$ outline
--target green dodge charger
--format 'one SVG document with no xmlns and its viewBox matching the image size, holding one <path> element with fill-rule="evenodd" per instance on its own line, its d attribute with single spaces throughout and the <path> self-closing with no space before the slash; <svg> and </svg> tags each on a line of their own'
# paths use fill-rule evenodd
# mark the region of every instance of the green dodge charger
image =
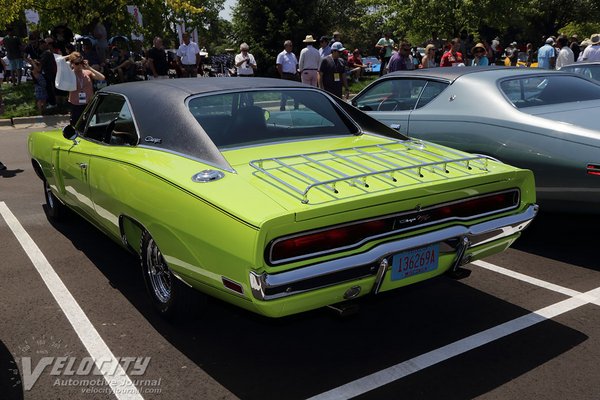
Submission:
<svg viewBox="0 0 600 400">
<path fill-rule="evenodd" d="M 327 306 L 344 304 L 358 298 L 398 288 L 443 274 L 459 277 L 469 274 L 461 265 L 506 250 L 537 214 L 533 173 L 486 158 L 407 137 L 321 90 L 293 82 L 269 79 L 190 79 L 128 83 L 106 87 L 97 93 L 76 125 L 60 131 L 32 133 L 28 141 L 33 167 L 43 182 L 47 215 L 58 220 L 67 206 L 140 258 L 143 276 L 151 302 L 165 317 L 189 310 L 192 288 L 257 313 L 275 318 Z"/>
</svg>

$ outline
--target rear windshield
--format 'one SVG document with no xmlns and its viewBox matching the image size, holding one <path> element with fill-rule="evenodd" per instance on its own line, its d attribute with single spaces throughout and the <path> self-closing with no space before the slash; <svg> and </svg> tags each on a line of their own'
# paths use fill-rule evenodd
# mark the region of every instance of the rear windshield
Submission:
<svg viewBox="0 0 600 400">
<path fill-rule="evenodd" d="M 243 146 L 288 140 L 333 136 L 354 135 L 359 133 L 358 127 L 323 93 L 317 90 L 269 89 L 225 93 L 201 96 L 190 99 L 188 105 L 190 111 L 211 139 L 219 148 Z"/>
<path fill-rule="evenodd" d="M 565 71 L 577 73 L 582 75 L 588 78 L 594 79 L 600 82 L 600 64 L 590 65 L 583 65 L 574 64 L 561 68 L 561 71 Z"/>
<path fill-rule="evenodd" d="M 557 75 L 531 76 L 507 80 L 500 82 L 500 88 L 512 104 L 518 108 L 524 108 L 534 106 L 548 105 L 600 99 L 600 85 L 591 82 L 576 76 Z"/>
</svg>

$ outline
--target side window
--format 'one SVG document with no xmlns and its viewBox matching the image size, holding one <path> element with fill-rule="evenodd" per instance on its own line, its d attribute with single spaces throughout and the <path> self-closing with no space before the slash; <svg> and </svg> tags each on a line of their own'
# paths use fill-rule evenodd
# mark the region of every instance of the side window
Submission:
<svg viewBox="0 0 600 400">
<path fill-rule="evenodd" d="M 357 100 L 356 107 L 364 111 L 404 111 L 414 109 L 423 89 L 428 81 L 420 79 L 387 79 L 372 88 Z"/>
<path fill-rule="evenodd" d="M 511 103 L 520 109 L 535 106 L 567 103 L 600 99 L 600 86 L 593 84 L 586 80 L 577 76 L 565 76 L 557 74 L 556 75 L 536 76 L 518 79 L 506 80 L 500 83 L 500 88 Z"/>
<path fill-rule="evenodd" d="M 193 115 L 200 125 L 211 138 L 216 137 L 220 137 L 224 135 L 227 129 L 232 123 L 232 113 L 234 101 L 234 94 L 226 94 L 222 95 L 198 97 L 192 100 L 187 104 Z"/>
<path fill-rule="evenodd" d="M 88 117 L 87 126 L 83 135 L 84 137 L 109 144 L 118 145 L 134 145 L 138 143 L 138 136 L 131 112 L 126 102 L 124 97 L 120 95 L 109 94 L 99 96 L 97 105 Z"/>
<path fill-rule="evenodd" d="M 441 82 L 433 81 L 429 81 L 426 85 L 422 92 L 417 104 L 416 109 L 420 108 L 424 106 L 439 95 L 441 92 L 445 90 L 448 85 L 449 84 Z"/>
</svg>

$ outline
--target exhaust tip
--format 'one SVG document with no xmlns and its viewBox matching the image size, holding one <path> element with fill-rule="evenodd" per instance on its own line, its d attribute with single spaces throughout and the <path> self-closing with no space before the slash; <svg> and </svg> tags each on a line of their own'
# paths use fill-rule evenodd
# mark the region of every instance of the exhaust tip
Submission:
<svg viewBox="0 0 600 400">
<path fill-rule="evenodd" d="M 342 302 L 344 303 L 339 303 L 327 306 L 327 310 L 328 309 L 333 312 L 336 316 L 341 317 L 346 317 L 357 314 L 360 310 L 360 306 L 356 303 L 350 302 Z"/>
</svg>

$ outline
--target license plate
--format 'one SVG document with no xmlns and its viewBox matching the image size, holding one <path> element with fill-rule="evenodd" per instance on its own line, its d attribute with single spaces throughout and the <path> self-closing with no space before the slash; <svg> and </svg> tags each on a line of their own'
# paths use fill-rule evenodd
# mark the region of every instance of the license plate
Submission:
<svg viewBox="0 0 600 400">
<path fill-rule="evenodd" d="M 439 248 L 439 244 L 433 244 L 424 247 L 407 251 L 393 255 L 392 260 L 392 272 L 391 277 L 393 281 L 400 280 L 424 273 L 436 270 L 438 266 Z"/>
</svg>

